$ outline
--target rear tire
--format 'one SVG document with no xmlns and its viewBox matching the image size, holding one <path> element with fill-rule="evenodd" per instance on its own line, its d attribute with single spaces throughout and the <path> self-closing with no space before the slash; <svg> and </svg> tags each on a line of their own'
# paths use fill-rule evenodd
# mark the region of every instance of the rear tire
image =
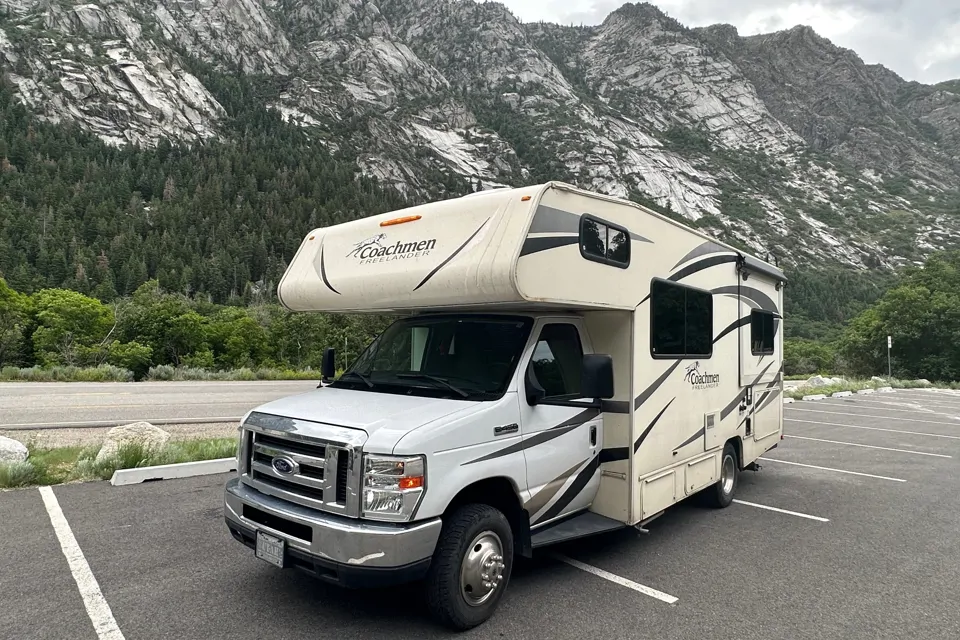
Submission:
<svg viewBox="0 0 960 640">
<path fill-rule="evenodd" d="M 734 498 L 739 482 L 740 465 L 735 448 L 731 443 L 727 443 L 724 448 L 721 460 L 721 468 L 720 479 L 712 486 L 704 490 L 703 497 L 707 506 L 714 508 L 724 508 L 730 505 Z"/>
<path fill-rule="evenodd" d="M 457 509 L 445 519 L 438 544 L 426 578 L 426 601 L 432 616 L 446 626 L 462 631 L 478 626 L 492 616 L 509 582 L 514 562 L 514 541 L 510 523 L 502 512 L 488 505 L 470 504 Z"/>
</svg>

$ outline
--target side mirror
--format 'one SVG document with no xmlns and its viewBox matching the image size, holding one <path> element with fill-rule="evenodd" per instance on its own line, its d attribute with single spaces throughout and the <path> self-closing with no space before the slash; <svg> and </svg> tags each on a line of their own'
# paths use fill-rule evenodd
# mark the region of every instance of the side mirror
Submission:
<svg viewBox="0 0 960 640">
<path fill-rule="evenodd" d="M 330 382 L 334 377 L 336 372 L 335 367 L 335 349 L 331 348 L 326 348 L 323 354 L 321 365 L 321 387 L 323 382 Z"/>
<path fill-rule="evenodd" d="M 585 354 L 582 359 L 581 396 L 585 398 L 600 399 L 611 399 L 614 395 L 613 361 L 611 356 L 599 354 Z"/>
<path fill-rule="evenodd" d="M 533 370 L 532 365 L 528 365 L 526 372 L 525 388 L 527 401 L 529 405 L 533 406 L 537 405 L 539 401 L 546 397 L 546 391 L 539 383 Z"/>
</svg>

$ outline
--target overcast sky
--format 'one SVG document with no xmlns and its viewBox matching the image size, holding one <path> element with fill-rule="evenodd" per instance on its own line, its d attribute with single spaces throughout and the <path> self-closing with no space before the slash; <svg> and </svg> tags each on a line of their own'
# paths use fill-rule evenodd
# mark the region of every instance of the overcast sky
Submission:
<svg viewBox="0 0 960 640">
<path fill-rule="evenodd" d="M 960 77 L 960 0 L 654 0 L 653 4 L 687 26 L 704 26 L 721 22 L 735 25 L 743 36 L 791 28 L 798 24 L 810 25 L 820 34 L 839 46 L 855 50 L 867 63 L 881 63 L 907 79 L 930 83 Z M 624 0 L 499 0 L 523 21 L 545 20 L 565 24 L 600 24 L 608 14 L 624 4 Z"/>
</svg>

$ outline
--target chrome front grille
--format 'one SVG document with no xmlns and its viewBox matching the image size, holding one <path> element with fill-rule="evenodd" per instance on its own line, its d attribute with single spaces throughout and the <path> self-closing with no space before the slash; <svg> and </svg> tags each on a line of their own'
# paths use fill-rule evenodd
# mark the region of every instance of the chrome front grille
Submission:
<svg viewBox="0 0 960 640">
<path fill-rule="evenodd" d="M 244 483 L 267 494 L 315 509 L 355 517 L 359 516 L 360 456 L 365 432 L 253 412 L 244 423 L 241 477 Z"/>
</svg>

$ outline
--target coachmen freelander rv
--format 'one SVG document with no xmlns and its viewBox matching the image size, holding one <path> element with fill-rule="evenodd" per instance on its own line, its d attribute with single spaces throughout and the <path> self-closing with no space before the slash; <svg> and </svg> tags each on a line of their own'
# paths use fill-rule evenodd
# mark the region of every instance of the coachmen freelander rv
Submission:
<svg viewBox="0 0 960 640">
<path fill-rule="evenodd" d="M 420 580 L 430 609 L 440 621 L 462 630 L 490 618 L 509 583 L 515 555 L 528 556 L 545 545 L 647 523 L 693 493 L 720 508 L 731 504 L 742 469 L 756 469 L 757 458 L 778 444 L 782 431 L 782 271 L 636 204 L 555 183 L 525 188 L 494 190 L 353 221 L 308 233 L 277 288 L 282 304 L 294 311 L 398 314 L 404 318 L 391 325 L 333 382 L 332 349 L 325 352 L 324 385 L 311 392 L 266 403 L 243 417 L 237 475 L 225 488 L 225 518 L 232 535 L 276 567 L 295 567 L 352 588 Z"/>
</svg>

